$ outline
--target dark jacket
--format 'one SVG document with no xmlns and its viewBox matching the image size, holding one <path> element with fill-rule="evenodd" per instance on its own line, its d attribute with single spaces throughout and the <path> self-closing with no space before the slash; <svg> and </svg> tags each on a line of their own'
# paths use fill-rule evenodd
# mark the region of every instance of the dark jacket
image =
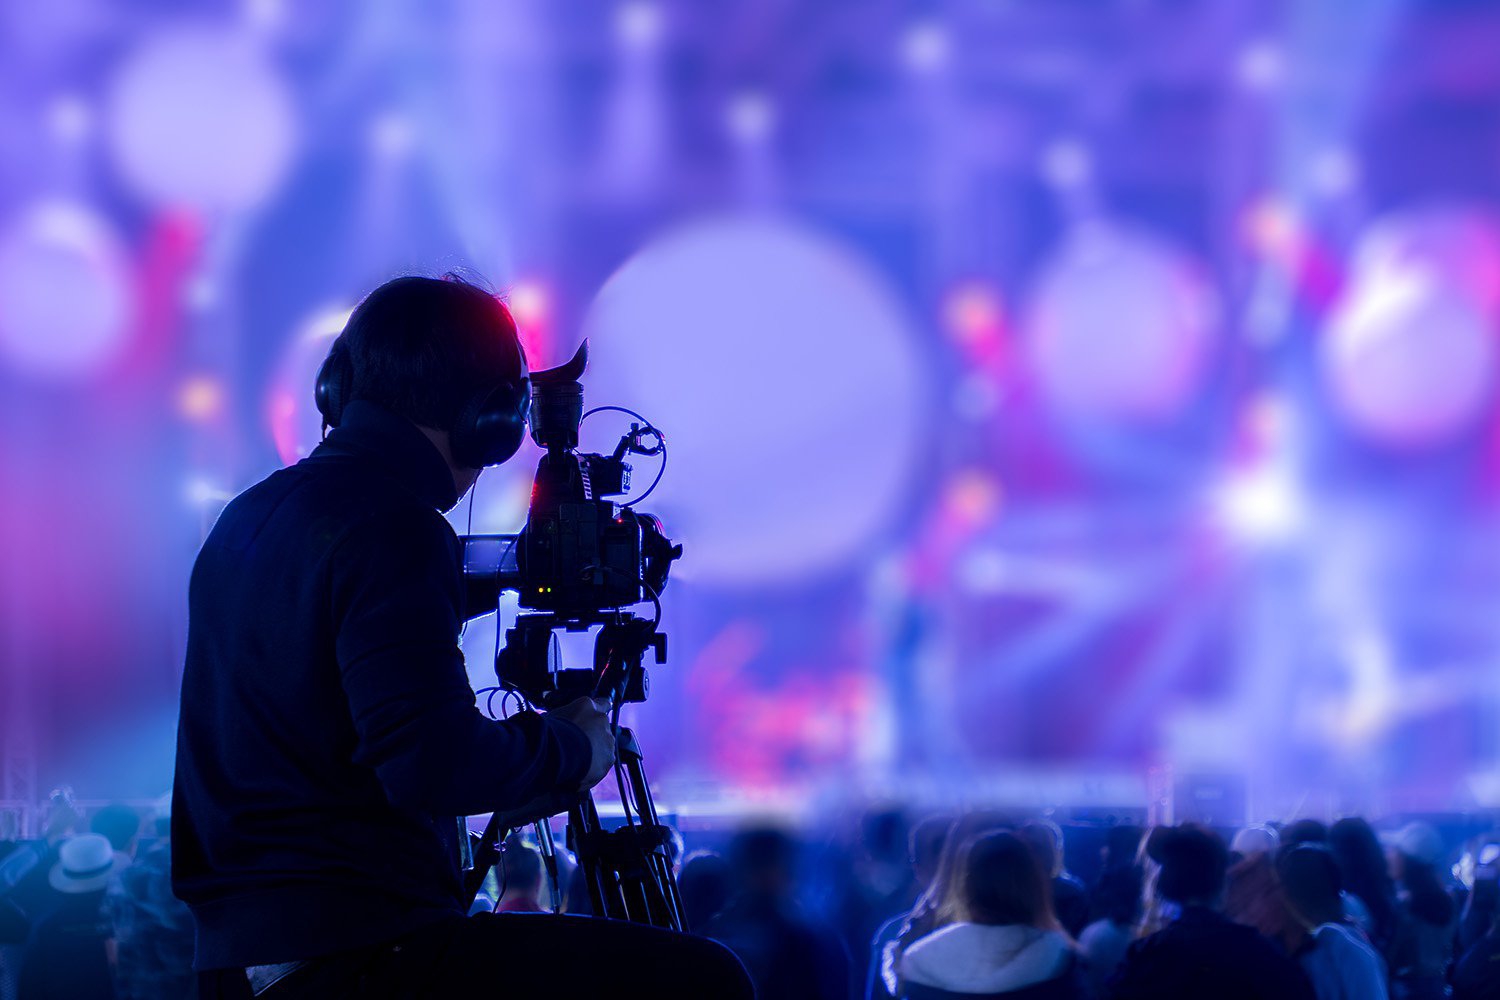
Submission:
<svg viewBox="0 0 1500 1000">
<path fill-rule="evenodd" d="M 457 502 L 451 473 L 436 449 L 411 423 L 365 401 L 348 405 L 342 423 L 309 458 L 264 480 L 228 504 L 205 543 L 193 570 L 172 818 L 173 889 L 192 909 L 198 926 L 196 966 L 206 969 L 284 962 L 384 942 L 444 916 L 464 913 L 455 849 L 457 816 L 517 806 L 537 795 L 580 784 L 590 762 L 589 741 L 575 725 L 527 713 L 499 723 L 479 713 L 456 639 L 465 616 L 458 539 L 440 513 Z"/>
<path fill-rule="evenodd" d="M 1309 981 L 1293 961 L 1252 928 L 1232 922 L 1219 913 L 1200 907 L 1187 907 L 1179 919 L 1154 934 L 1131 945 L 1117 974 L 1109 983 L 1107 995 L 1112 1000 L 1200 1000 L 1210 997 L 1220 1000 L 1316 1000 Z"/>
<path fill-rule="evenodd" d="M 1453 1000 L 1500 1000 L 1500 924 L 1475 943 L 1456 963 L 1453 976 Z"/>
<path fill-rule="evenodd" d="M 112 1000 L 115 994 L 105 943 L 111 933 L 102 912 L 104 889 L 93 892 L 73 895 L 59 894 L 59 901 L 46 917 L 37 924 L 23 954 L 16 993 L 21 1000 Z"/>
<path fill-rule="evenodd" d="M 853 987 L 851 963 L 842 941 L 828 928 L 812 923 L 790 905 L 775 899 L 746 893 L 735 897 L 700 933 L 727 946 L 740 958 L 755 985 L 758 997 L 782 1000 L 849 1000 Z"/>
</svg>

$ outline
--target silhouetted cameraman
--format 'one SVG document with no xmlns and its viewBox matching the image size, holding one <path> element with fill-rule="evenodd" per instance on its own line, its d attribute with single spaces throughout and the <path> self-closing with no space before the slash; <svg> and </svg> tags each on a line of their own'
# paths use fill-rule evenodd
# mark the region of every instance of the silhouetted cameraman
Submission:
<svg viewBox="0 0 1500 1000">
<path fill-rule="evenodd" d="M 749 996 L 743 971 L 727 952 L 708 942 L 634 924 L 546 915 L 466 917 L 457 855 L 457 816 L 508 810 L 590 788 L 609 772 L 616 749 L 607 718 L 588 698 L 542 716 L 528 712 L 497 723 L 478 712 L 458 644 L 461 622 L 493 607 L 465 608 L 459 540 L 442 516 L 475 481 L 481 468 L 509 459 L 523 438 L 529 395 L 528 372 L 512 318 L 496 297 L 461 281 L 408 277 L 383 284 L 357 307 L 319 375 L 318 404 L 332 430 L 309 458 L 268 478 L 229 503 L 205 543 L 193 571 L 172 822 L 174 889 L 195 913 L 200 987 L 205 996 L 418 997 L 502 985 L 517 996 L 600 995 L 626 977 L 660 996 Z"/>
</svg>

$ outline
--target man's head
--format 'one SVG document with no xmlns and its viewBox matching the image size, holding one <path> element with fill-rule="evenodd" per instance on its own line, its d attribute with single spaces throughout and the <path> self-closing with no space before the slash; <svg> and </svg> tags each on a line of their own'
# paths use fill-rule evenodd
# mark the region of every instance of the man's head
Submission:
<svg viewBox="0 0 1500 1000">
<path fill-rule="evenodd" d="M 1293 915 L 1303 924 L 1314 928 L 1326 923 L 1335 923 L 1342 920 L 1341 876 L 1335 859 L 1324 846 L 1313 843 L 1303 843 L 1282 852 L 1277 859 L 1277 872 Z"/>
<path fill-rule="evenodd" d="M 141 824 L 141 817 L 134 809 L 126 805 L 117 803 L 105 806 L 96 812 L 90 820 L 90 832 L 104 835 L 109 841 L 114 851 L 127 854 L 133 853 Z"/>
<path fill-rule="evenodd" d="M 753 827 L 737 834 L 729 845 L 728 860 L 737 884 L 742 891 L 754 896 L 783 897 L 791 891 L 794 881 L 797 847 L 790 835 L 777 827 Z"/>
<path fill-rule="evenodd" d="M 1147 842 L 1147 854 L 1161 866 L 1157 882 L 1157 893 L 1162 899 L 1182 905 L 1216 906 L 1223 891 L 1228 862 L 1228 852 L 1222 840 L 1211 830 L 1191 823 L 1176 827 L 1161 827 L 1153 830 Z"/>
<path fill-rule="evenodd" d="M 482 289 L 455 278 L 401 277 L 385 283 L 368 295 L 353 312 L 332 353 L 325 375 L 343 371 L 342 381 L 332 386 L 320 375 L 319 404 L 327 417 L 352 400 L 366 400 L 407 419 L 424 431 L 452 467 L 460 494 L 468 488 L 482 466 L 505 460 L 493 447 L 495 419 L 515 425 L 499 436 L 520 442 L 527 393 L 527 366 L 514 321 L 502 302 Z M 499 414 L 488 413 L 485 406 L 502 403 Z M 335 366 L 333 359 L 342 350 L 347 361 Z"/>
<path fill-rule="evenodd" d="M 528 845 L 518 836 L 512 835 L 503 844 L 504 893 L 509 896 L 523 895 L 533 897 L 539 894 L 543 881 L 544 867 L 540 853 Z"/>
</svg>

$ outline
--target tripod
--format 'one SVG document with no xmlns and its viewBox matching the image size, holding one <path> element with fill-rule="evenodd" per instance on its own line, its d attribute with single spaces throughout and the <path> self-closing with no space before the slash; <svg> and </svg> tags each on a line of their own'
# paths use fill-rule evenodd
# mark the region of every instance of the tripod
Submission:
<svg viewBox="0 0 1500 1000">
<path fill-rule="evenodd" d="M 568 846 L 576 853 L 595 915 L 681 931 L 686 929 L 678 887 L 669 848 L 672 830 L 660 823 L 644 768 L 643 755 L 633 730 L 616 726 L 618 758 L 614 769 L 626 823 L 612 830 L 604 827 L 591 791 L 584 792 L 568 807 Z M 585 693 L 610 700 L 615 721 L 624 701 L 645 701 L 647 683 L 643 661 L 646 650 L 654 650 L 659 663 L 665 654 L 665 636 L 655 630 L 655 623 L 618 611 L 607 618 L 595 642 L 595 670 L 544 671 L 551 686 L 534 699 L 552 707 Z M 507 634 L 506 649 L 520 651 L 513 657 L 502 656 L 496 663 L 502 682 L 525 695 L 539 675 L 526 672 L 528 650 L 536 650 L 544 633 L 550 646 L 551 629 L 568 624 L 550 615 L 524 615 Z M 493 814 L 473 854 L 465 884 L 471 900 L 500 856 L 500 844 L 508 828 L 504 813 Z M 540 850 L 557 898 L 557 864 L 549 816 L 533 822 Z"/>
</svg>

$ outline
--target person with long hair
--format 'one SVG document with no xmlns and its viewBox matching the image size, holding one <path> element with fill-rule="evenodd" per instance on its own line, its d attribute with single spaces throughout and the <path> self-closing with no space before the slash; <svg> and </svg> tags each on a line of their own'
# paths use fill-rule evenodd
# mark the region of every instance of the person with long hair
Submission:
<svg viewBox="0 0 1500 1000">
<path fill-rule="evenodd" d="M 1428 824 L 1416 822 L 1402 829 L 1395 838 L 1391 853 L 1391 874 L 1398 888 L 1399 920 L 1390 955 L 1393 1000 L 1434 1000 L 1448 996 L 1446 980 L 1447 967 L 1452 959 L 1457 911 L 1453 900 L 1444 886 L 1438 872 L 1446 856 L 1446 847 L 1437 831 Z"/>
<path fill-rule="evenodd" d="M 900 974 L 907 1000 L 953 1000 L 972 997 L 1041 998 L 1075 1000 L 1083 995 L 1072 942 L 1063 931 L 1053 911 L 1048 877 L 1040 868 L 1031 848 L 1012 832 L 993 832 L 969 841 L 960 852 L 952 903 L 954 920 L 911 945 L 901 957 Z"/>
<path fill-rule="evenodd" d="M 1395 936 L 1398 919 L 1395 886 L 1391 878 L 1384 850 L 1372 826 L 1361 817 L 1345 817 L 1333 823 L 1328 832 L 1327 846 L 1339 868 L 1346 902 L 1345 908 L 1355 923 L 1366 933 L 1375 949 L 1387 956 Z"/>
</svg>

